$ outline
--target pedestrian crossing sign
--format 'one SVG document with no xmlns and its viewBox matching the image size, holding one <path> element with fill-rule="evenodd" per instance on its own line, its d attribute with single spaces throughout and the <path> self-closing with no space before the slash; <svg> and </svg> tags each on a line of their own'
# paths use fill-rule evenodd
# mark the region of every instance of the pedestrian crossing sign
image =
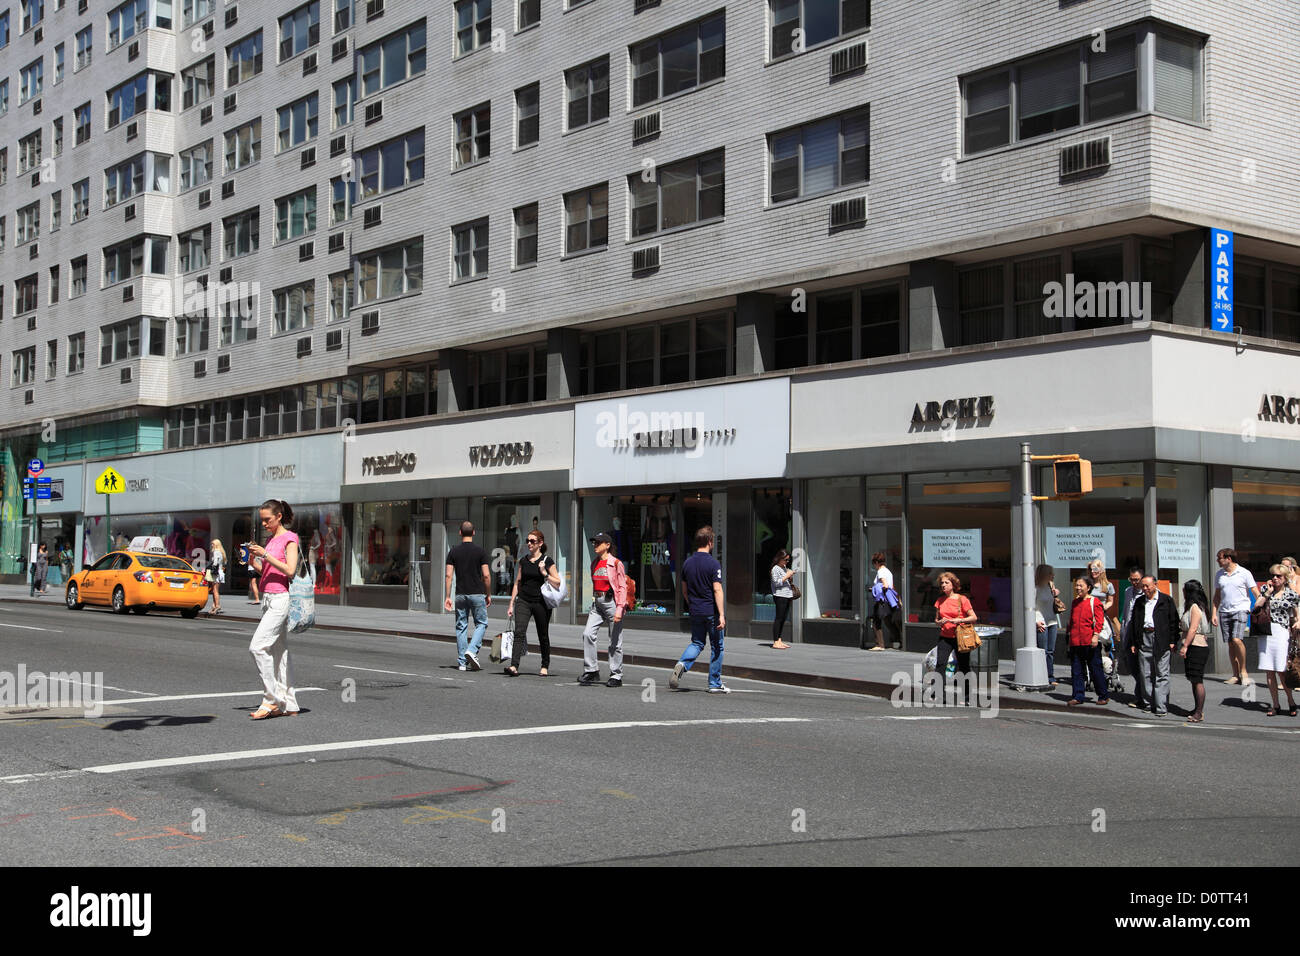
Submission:
<svg viewBox="0 0 1300 956">
<path fill-rule="evenodd" d="M 96 493 L 105 494 L 119 493 L 125 490 L 125 481 L 120 474 L 110 467 L 105 469 L 103 473 L 96 479 L 95 486 Z"/>
</svg>

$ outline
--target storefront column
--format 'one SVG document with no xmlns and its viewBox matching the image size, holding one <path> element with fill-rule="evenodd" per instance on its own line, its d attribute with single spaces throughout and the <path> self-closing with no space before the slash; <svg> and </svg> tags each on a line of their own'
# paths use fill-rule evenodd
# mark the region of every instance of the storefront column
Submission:
<svg viewBox="0 0 1300 956">
<path fill-rule="evenodd" d="M 1158 490 L 1156 484 L 1156 467 L 1154 461 L 1145 461 L 1143 465 L 1144 509 L 1143 517 L 1144 541 L 1144 565 L 1147 573 L 1159 578 L 1159 567 L 1157 541 L 1158 509 Z M 1116 566 L 1117 579 L 1123 577 L 1127 570 Z M 1118 562 L 1118 556 L 1108 556 L 1108 560 Z M 1176 603 L 1181 604 L 1180 596 L 1174 595 Z"/>
<path fill-rule="evenodd" d="M 794 480 L 792 490 L 792 567 L 799 572 L 793 580 L 805 593 L 808 586 L 805 573 L 807 560 L 807 547 L 804 511 L 806 506 L 805 481 Z M 803 616 L 801 599 L 791 611 L 790 618 L 792 641 L 796 643 L 803 643 Z"/>
<path fill-rule="evenodd" d="M 447 596 L 445 585 L 445 557 L 450 548 L 447 534 L 445 517 L 446 511 L 444 499 L 435 499 L 432 503 L 432 514 L 430 532 L 431 550 L 432 558 L 430 575 L 431 585 L 429 591 L 429 612 L 434 613 L 445 613 L 444 602 Z"/>
<path fill-rule="evenodd" d="M 1172 320 L 1175 325 L 1205 328 L 1208 324 L 1206 313 L 1208 264 L 1208 232 L 1203 228 L 1175 234 L 1173 238 L 1174 248 L 1173 276 L 1175 285 L 1172 314 Z"/>
<path fill-rule="evenodd" d="M 437 414 L 444 414 L 466 410 L 468 404 L 469 364 L 469 352 L 457 349 L 444 349 L 439 352 L 437 374 Z"/>
<path fill-rule="evenodd" d="M 551 400 L 567 399 L 581 394 L 580 369 L 580 335 L 575 329 L 551 329 L 547 334 L 546 399 Z"/>
<path fill-rule="evenodd" d="M 956 271 L 953 263 L 938 258 L 911 263 L 908 283 L 909 315 L 908 343 L 912 352 L 942 348 L 958 343 L 957 284 Z"/>
<path fill-rule="evenodd" d="M 1031 641 L 1023 631 L 1022 567 L 1025 562 L 1023 540 L 1023 521 L 1034 522 L 1036 517 L 1032 503 L 1027 515 L 1023 503 L 1023 486 L 1019 469 L 1014 469 L 1010 475 L 1011 495 L 1011 590 L 1013 607 L 1011 631 L 1013 639 L 1009 647 L 1004 641 L 999 649 L 999 658 L 1015 658 L 1015 649 L 1025 646 L 1037 646 L 1036 633 Z M 1040 539 L 1036 528 L 1032 539 L 1036 546 Z M 1030 556 L 1031 567 L 1037 565 L 1036 556 Z M 1032 470 L 1030 495 L 1032 495 Z"/>
<path fill-rule="evenodd" d="M 1209 470 L 1209 530 L 1206 539 L 1207 567 L 1216 568 L 1214 556 L 1220 548 L 1235 547 L 1234 497 L 1233 492 L 1233 468 L 1226 465 L 1210 465 Z M 1213 584 L 1206 582 L 1211 589 Z"/>
<path fill-rule="evenodd" d="M 755 293 L 746 293 L 737 297 L 735 322 L 735 375 L 757 374 L 775 368 L 774 296 Z"/>
</svg>

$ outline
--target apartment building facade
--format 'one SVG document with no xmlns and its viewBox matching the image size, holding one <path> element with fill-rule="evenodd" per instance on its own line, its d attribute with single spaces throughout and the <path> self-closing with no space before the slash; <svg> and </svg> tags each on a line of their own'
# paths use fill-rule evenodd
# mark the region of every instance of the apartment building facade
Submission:
<svg viewBox="0 0 1300 956">
<path fill-rule="evenodd" d="M 776 549 L 796 551 L 805 596 L 794 623 L 797 638 L 856 644 L 871 613 L 869 555 L 880 550 L 906 583 L 909 642 L 927 643 L 934 574 L 945 566 L 964 574 L 986 620 L 1010 627 L 1020 572 L 1018 442 L 1093 458 L 1098 493 L 1038 510 L 1040 554 L 1062 580 L 1098 547 L 1114 570 L 1144 563 L 1171 583 L 1212 576 L 1211 550 L 1235 540 L 1256 562 L 1295 551 L 1300 484 L 1293 363 L 1300 349 L 1295 101 L 1297 17 L 1284 3 L 1205 5 L 1177 0 L 910 0 L 661 0 L 513 0 L 251 2 L 26 0 L 10 10 L 0 70 L 15 92 L 0 125 L 14 164 L 0 187 L 3 293 L 4 573 L 21 574 L 31 529 L 20 494 L 26 460 L 41 456 L 67 483 L 38 530 L 67 544 L 77 566 L 110 547 L 92 475 L 110 463 L 136 484 L 112 503 L 114 536 L 161 531 L 178 553 L 256 533 L 251 508 L 270 495 L 300 503 L 322 594 L 351 602 L 439 610 L 446 529 L 471 516 L 493 550 L 497 589 L 507 591 L 524 533 L 543 529 L 581 600 L 589 534 L 609 530 L 640 585 L 643 627 L 681 626 L 676 569 L 700 523 L 720 529 L 735 632 L 762 635 L 772 614 L 764 576 Z M 1211 229 L 1233 235 L 1232 333 L 1209 331 L 1219 267 Z"/>
</svg>

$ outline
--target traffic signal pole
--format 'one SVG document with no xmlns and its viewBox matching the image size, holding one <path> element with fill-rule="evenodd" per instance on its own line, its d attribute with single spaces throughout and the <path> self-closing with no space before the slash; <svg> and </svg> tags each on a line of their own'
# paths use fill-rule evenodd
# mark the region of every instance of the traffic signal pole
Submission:
<svg viewBox="0 0 1300 956">
<path fill-rule="evenodd" d="M 1035 615 L 1035 577 L 1034 496 L 1032 492 L 1032 481 L 1030 444 L 1021 442 L 1022 532 L 1022 626 L 1025 637 L 1023 646 L 1016 649 L 1015 687 L 1023 689 L 1035 689 L 1047 686 L 1046 657 L 1037 644 L 1037 629 Z"/>
</svg>

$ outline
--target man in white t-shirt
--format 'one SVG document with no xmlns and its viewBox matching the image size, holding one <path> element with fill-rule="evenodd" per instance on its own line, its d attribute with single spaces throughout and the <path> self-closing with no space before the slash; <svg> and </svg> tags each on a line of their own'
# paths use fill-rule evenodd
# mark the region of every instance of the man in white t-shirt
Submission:
<svg viewBox="0 0 1300 956">
<path fill-rule="evenodd" d="M 1250 571 L 1236 563 L 1236 553 L 1232 548 L 1218 550 L 1217 559 L 1220 569 L 1215 575 L 1211 624 L 1220 628 L 1222 639 L 1228 646 L 1233 675 L 1226 683 L 1243 685 L 1253 683 L 1247 672 L 1244 640 L 1249 633 L 1252 596 L 1256 602 L 1260 599 L 1258 586 Z"/>
<path fill-rule="evenodd" d="M 886 559 L 883 552 L 876 552 L 872 557 L 872 563 L 876 570 L 872 591 L 874 602 L 873 616 L 875 627 L 875 645 L 869 650 L 882 651 L 886 649 L 886 631 L 890 647 L 900 642 L 901 601 L 895 588 L 892 572 L 885 566 Z"/>
</svg>

